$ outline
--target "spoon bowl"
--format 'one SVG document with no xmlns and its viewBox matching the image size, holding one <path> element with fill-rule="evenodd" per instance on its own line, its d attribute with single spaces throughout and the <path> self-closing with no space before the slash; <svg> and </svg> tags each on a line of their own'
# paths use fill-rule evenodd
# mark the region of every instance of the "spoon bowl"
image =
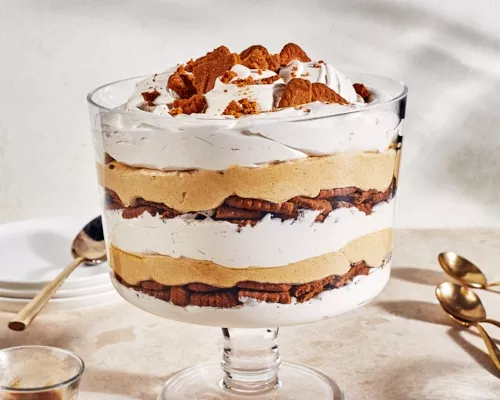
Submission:
<svg viewBox="0 0 500 400">
<path fill-rule="evenodd" d="M 74 258 L 76 259 L 80 257 L 84 259 L 84 263 L 88 265 L 93 265 L 101 263 L 106 260 L 106 251 L 101 216 L 98 216 L 85 225 L 81 231 L 77 234 L 72 243 L 71 251 Z"/>
<path fill-rule="evenodd" d="M 453 252 L 443 252 L 438 255 L 438 262 L 446 273 L 453 278 L 469 286 L 476 288 L 484 288 L 488 285 L 486 277 L 482 272 L 475 264 Z"/>
<path fill-rule="evenodd" d="M 453 316 L 460 320 L 472 322 L 478 322 L 486 320 L 486 311 L 479 297 L 471 290 L 455 283 L 446 282 L 440 284 L 436 289 L 436 296 L 442 307 Z"/>
</svg>

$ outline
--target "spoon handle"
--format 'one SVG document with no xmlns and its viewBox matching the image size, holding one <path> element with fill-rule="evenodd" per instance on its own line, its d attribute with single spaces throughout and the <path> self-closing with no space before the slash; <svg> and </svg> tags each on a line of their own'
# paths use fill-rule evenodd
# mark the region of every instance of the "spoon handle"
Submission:
<svg viewBox="0 0 500 400">
<path fill-rule="evenodd" d="M 83 257 L 76 258 L 50 282 L 9 322 L 8 326 L 11 330 L 20 331 L 24 330 L 41 310 L 49 300 L 53 294 L 76 268 L 80 264 L 84 261 Z"/>
<path fill-rule="evenodd" d="M 484 323 L 489 323 L 496 326 L 500 328 L 500 321 L 495 320 L 487 318 L 487 319 L 482 320 L 481 322 Z"/>
<path fill-rule="evenodd" d="M 489 355 L 497 369 L 500 370 L 500 351 L 496 345 L 485 330 L 484 329 L 479 323 L 475 323 L 474 325 L 478 330 L 480 334 L 486 345 Z"/>
</svg>

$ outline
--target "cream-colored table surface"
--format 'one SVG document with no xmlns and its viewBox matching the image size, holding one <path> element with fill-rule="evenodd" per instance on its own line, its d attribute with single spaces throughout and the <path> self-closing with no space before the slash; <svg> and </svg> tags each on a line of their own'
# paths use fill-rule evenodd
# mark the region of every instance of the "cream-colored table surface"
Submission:
<svg viewBox="0 0 500 400">
<path fill-rule="evenodd" d="M 284 359 L 310 365 L 333 377 L 345 391 L 348 400 L 460 399 L 475 400 L 500 399 L 500 380 L 490 363 L 482 342 L 475 333 L 456 327 L 440 309 L 433 293 L 435 285 L 446 279 L 435 262 L 437 252 L 447 249 L 456 249 L 479 264 L 491 278 L 500 278 L 500 231 L 482 230 L 468 231 L 397 231 L 393 273 L 390 283 L 379 298 L 366 307 L 334 319 L 313 324 L 282 329 L 280 333 L 280 350 Z M 82 384 L 81 399 L 154 399 L 165 379 L 182 368 L 201 362 L 218 360 L 221 352 L 221 334 L 219 329 L 175 323 L 152 316 L 120 300 L 116 305 L 56 315 L 40 315 L 27 331 L 18 334 L 5 328 L 10 314 L 0 314 L 0 348 L 28 344 L 39 344 L 63 347 L 74 351 L 84 358 L 87 367 Z M 479 292 L 492 317 L 500 318 L 500 294 Z M 500 340 L 500 328 L 486 327 L 493 336 Z"/>
</svg>

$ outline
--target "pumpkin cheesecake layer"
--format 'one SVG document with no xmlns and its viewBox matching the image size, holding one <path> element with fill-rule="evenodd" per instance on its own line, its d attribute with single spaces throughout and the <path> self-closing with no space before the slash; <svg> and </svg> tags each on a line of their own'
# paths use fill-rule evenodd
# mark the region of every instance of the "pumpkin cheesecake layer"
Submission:
<svg viewBox="0 0 500 400">
<path fill-rule="evenodd" d="M 283 283 L 300 284 L 322 279 L 331 275 L 342 275 L 348 272 L 352 264 L 363 261 L 369 266 L 373 267 L 380 266 L 390 253 L 392 245 L 392 229 L 385 229 L 353 240 L 341 249 L 337 251 L 306 259 L 280 267 L 266 268 L 228 268 L 209 261 L 196 260 L 184 257 L 176 258 L 163 255 L 144 255 L 125 252 L 111 245 L 109 250 L 110 264 L 115 273 L 129 285 L 135 285 L 143 281 L 152 280 L 167 286 L 178 286 L 196 282 L 222 288 L 234 287 L 238 282 L 245 281 L 268 283 Z"/>
<path fill-rule="evenodd" d="M 114 161 L 105 165 L 97 164 L 101 185 L 117 194 L 125 206 L 134 205 L 135 199 L 140 198 L 163 204 L 179 212 L 201 211 L 214 209 L 222 204 L 226 198 L 234 195 L 244 198 L 260 199 L 276 203 L 283 202 L 296 196 L 317 197 L 321 189 L 330 188 L 355 187 L 361 190 L 373 190 L 384 191 L 389 187 L 394 175 L 396 151 L 392 149 L 381 153 L 341 153 L 329 156 L 308 158 L 255 167 L 246 167 L 234 166 L 222 171 L 197 170 L 172 172 L 130 167 Z"/>
</svg>

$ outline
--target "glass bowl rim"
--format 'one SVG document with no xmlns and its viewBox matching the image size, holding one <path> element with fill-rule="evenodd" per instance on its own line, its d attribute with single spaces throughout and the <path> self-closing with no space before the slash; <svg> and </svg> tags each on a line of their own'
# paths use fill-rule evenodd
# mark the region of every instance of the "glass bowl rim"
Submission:
<svg viewBox="0 0 500 400">
<path fill-rule="evenodd" d="M 355 108 L 347 109 L 343 112 L 338 113 L 307 117 L 302 116 L 276 117 L 272 117 L 252 120 L 256 121 L 264 121 L 277 122 L 294 121 L 298 122 L 329 118 L 333 118 L 337 116 L 356 113 L 379 108 L 398 102 L 406 97 L 408 93 L 408 88 L 406 84 L 401 81 L 392 79 L 377 75 L 353 71 L 345 71 L 346 75 L 353 74 L 357 74 L 379 79 L 383 79 L 399 85 L 401 89 L 398 94 L 383 102 L 379 102 L 362 108 Z M 135 81 L 140 82 L 141 80 L 149 78 L 154 75 L 149 75 L 137 76 L 122 79 L 101 85 L 89 92 L 86 97 L 89 105 L 96 108 L 100 111 L 128 115 L 133 114 L 129 111 L 123 110 L 118 110 L 115 108 L 109 108 L 99 104 L 92 97 L 102 89 L 121 83 L 129 81 Z M 203 121 L 207 122 L 216 121 L 226 121 L 230 118 L 219 116 L 213 117 L 184 117 L 181 122 L 198 121 Z M 144 112 L 144 118 L 159 119 L 165 119 L 163 115 L 158 115 L 147 112 Z"/>
<path fill-rule="evenodd" d="M 13 393 L 24 393 L 43 392 L 68 386 L 80 379 L 85 369 L 85 364 L 82 358 L 68 350 L 52 346 L 34 345 L 25 345 L 21 346 L 18 346 L 1 349 L 0 354 L 7 353 L 18 350 L 32 349 L 45 350 L 49 350 L 64 354 L 71 357 L 78 362 L 79 368 L 76 374 L 70 378 L 58 383 L 51 385 L 29 388 L 14 388 L 7 386 L 0 385 L 0 390 L 3 391 Z"/>
</svg>

